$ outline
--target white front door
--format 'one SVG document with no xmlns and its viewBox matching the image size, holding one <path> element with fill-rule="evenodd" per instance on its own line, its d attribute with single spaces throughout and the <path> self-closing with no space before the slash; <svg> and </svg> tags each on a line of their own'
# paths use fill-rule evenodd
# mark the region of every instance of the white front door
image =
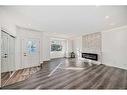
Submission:
<svg viewBox="0 0 127 95">
<path fill-rule="evenodd" d="M 22 68 L 26 68 L 36 66 L 38 66 L 40 62 L 39 63 L 40 55 L 40 44 L 39 39 L 33 38 L 28 38 L 30 39 L 26 38 L 24 39 L 22 39 Z"/>
</svg>

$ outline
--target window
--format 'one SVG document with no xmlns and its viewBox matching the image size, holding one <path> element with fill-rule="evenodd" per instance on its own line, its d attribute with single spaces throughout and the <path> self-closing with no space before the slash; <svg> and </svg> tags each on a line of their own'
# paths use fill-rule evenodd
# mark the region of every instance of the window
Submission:
<svg viewBox="0 0 127 95">
<path fill-rule="evenodd" d="M 36 42 L 35 41 L 31 41 L 31 40 L 27 42 L 27 49 L 30 54 L 35 54 L 37 49 L 36 44 Z"/>
<path fill-rule="evenodd" d="M 61 41 L 57 40 L 52 40 L 51 43 L 51 51 L 62 51 L 62 46 Z"/>
</svg>

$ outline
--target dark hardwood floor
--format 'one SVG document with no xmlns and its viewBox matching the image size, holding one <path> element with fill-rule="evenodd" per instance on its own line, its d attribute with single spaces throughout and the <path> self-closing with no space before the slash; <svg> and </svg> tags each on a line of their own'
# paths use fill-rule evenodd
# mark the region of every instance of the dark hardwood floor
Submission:
<svg viewBox="0 0 127 95">
<path fill-rule="evenodd" d="M 1 85 L 4 86 L 16 83 L 17 82 L 25 80 L 28 78 L 34 73 L 40 70 L 42 68 L 39 66 L 35 66 L 37 67 L 34 67 L 22 69 L 15 71 L 11 72 L 13 71 L 9 72 L 5 72 L 1 74 Z"/>
<path fill-rule="evenodd" d="M 60 59 L 54 59 L 49 62 L 43 64 L 43 68 L 39 71 L 33 74 L 27 79 L 23 81 L 18 82 L 13 84 L 2 87 L 2 89 L 127 89 L 127 70 L 117 68 L 103 65 L 104 64 L 96 65 L 98 64 L 93 64 L 91 65 L 87 63 L 85 63 L 79 60 L 73 59 L 68 59 L 62 58 Z"/>
</svg>

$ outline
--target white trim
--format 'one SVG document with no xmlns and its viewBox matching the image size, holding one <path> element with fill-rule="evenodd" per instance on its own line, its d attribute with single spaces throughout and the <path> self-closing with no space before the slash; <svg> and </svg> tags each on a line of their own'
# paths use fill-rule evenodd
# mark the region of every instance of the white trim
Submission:
<svg viewBox="0 0 127 95">
<path fill-rule="evenodd" d="M 121 26 L 110 29 L 102 31 L 101 30 L 102 34 L 104 32 L 109 32 L 115 30 L 124 29 L 125 28 L 126 30 L 127 26 L 127 25 L 123 25 L 125 26 Z"/>
</svg>

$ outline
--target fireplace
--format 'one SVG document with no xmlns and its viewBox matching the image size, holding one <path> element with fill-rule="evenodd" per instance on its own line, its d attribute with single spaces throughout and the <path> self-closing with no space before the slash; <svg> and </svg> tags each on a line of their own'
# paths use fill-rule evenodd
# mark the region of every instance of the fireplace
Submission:
<svg viewBox="0 0 127 95">
<path fill-rule="evenodd" d="M 90 53 L 82 53 L 82 58 L 90 59 L 93 60 L 97 61 L 98 59 L 98 54 Z"/>
</svg>

